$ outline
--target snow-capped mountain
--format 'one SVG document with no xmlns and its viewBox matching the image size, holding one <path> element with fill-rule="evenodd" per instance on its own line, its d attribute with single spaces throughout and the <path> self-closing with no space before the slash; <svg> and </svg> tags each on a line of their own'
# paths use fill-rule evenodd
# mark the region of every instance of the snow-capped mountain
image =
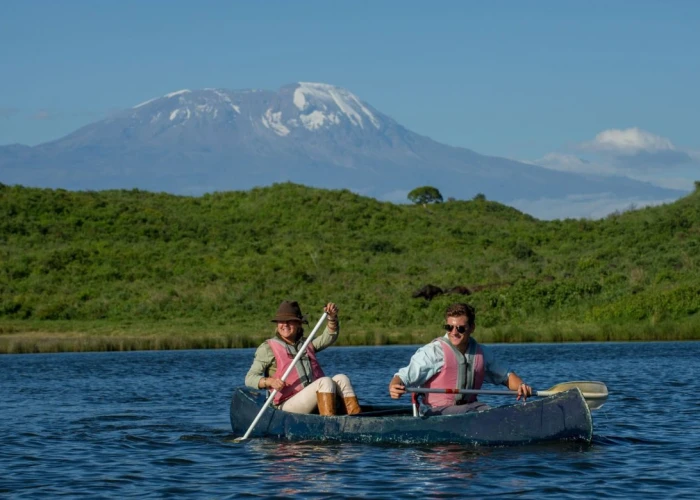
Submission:
<svg viewBox="0 0 700 500">
<path fill-rule="evenodd" d="M 347 90 L 322 83 L 300 83 L 283 86 L 279 91 L 208 89 L 177 91 L 142 103 L 100 121 L 87 125 L 60 139 L 33 147 L 18 145 L 0 147 L 0 183 L 72 189 L 136 188 L 185 194 L 244 189 L 286 180 L 326 188 L 347 188 L 360 193 L 387 199 L 390 193 L 402 193 L 421 185 L 435 185 L 445 197 L 468 199 L 479 193 L 506 203 L 518 199 L 536 199 L 607 192 L 620 197 L 640 196 L 660 198 L 677 198 L 685 192 L 664 189 L 625 178 L 587 176 L 551 170 L 498 157 L 486 157 L 467 149 L 447 146 L 410 131 Z"/>
</svg>

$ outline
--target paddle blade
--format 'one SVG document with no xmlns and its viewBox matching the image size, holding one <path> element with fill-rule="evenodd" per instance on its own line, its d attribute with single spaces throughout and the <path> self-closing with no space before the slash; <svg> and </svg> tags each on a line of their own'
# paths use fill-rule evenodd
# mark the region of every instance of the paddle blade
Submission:
<svg viewBox="0 0 700 500">
<path fill-rule="evenodd" d="M 558 384 L 548 390 L 548 391 L 553 393 L 566 391 L 576 387 L 583 393 L 588 393 L 595 397 L 594 394 L 598 397 L 608 397 L 608 389 L 604 383 L 596 381 L 573 381 Z"/>
<path fill-rule="evenodd" d="M 599 409 L 605 402 L 608 396 L 608 389 L 604 383 L 596 381 L 573 381 L 558 384 L 546 391 L 538 391 L 538 395 L 546 396 L 576 388 L 580 390 L 587 404 L 591 410 Z"/>
</svg>

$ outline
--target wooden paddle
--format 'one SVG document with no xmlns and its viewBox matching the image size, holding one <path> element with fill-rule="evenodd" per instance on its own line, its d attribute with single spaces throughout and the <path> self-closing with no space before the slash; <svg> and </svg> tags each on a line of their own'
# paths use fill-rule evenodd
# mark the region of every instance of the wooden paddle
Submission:
<svg viewBox="0 0 700 500">
<path fill-rule="evenodd" d="M 546 397 L 575 388 L 580 390 L 587 404 L 591 410 L 600 408 L 604 403 L 608 396 L 608 390 L 604 383 L 595 381 L 573 381 L 558 384 L 547 390 L 541 391 L 533 390 L 533 396 L 542 397 Z M 464 389 L 445 389 L 419 388 L 407 387 L 405 391 L 416 393 L 469 394 L 506 395 L 516 395 L 518 391 L 510 390 Z"/>
<path fill-rule="evenodd" d="M 324 310 L 324 312 L 320 319 L 296 355 L 292 362 L 282 376 L 280 380 L 284 382 L 306 350 L 307 346 L 311 341 L 323 322 L 327 318 L 327 314 Z M 275 388 L 271 393 L 260 410 L 258 414 L 249 427 L 244 436 L 234 439 L 234 442 L 240 442 L 247 439 L 260 419 L 272 400 L 278 392 Z"/>
</svg>

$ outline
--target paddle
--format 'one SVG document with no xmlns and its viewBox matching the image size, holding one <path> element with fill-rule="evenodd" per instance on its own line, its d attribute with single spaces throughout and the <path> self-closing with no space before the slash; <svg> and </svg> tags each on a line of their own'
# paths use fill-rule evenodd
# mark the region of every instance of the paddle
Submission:
<svg viewBox="0 0 700 500">
<path fill-rule="evenodd" d="M 303 354 L 319 328 L 328 315 L 325 311 L 316 325 L 296 355 L 292 362 L 282 376 L 280 380 L 284 382 L 288 376 L 295 367 L 296 364 Z M 260 410 L 258 414 L 249 427 L 244 436 L 234 439 L 234 442 L 240 442 L 247 439 L 262 416 L 262 415 L 278 392 L 275 388 L 271 393 Z"/>
<path fill-rule="evenodd" d="M 593 381 L 573 381 L 558 384 L 547 390 L 541 391 L 533 390 L 533 396 L 542 397 L 550 396 L 576 387 L 580 390 L 587 404 L 591 410 L 597 409 L 601 407 L 608 396 L 608 390 L 604 383 Z M 416 393 L 469 394 L 506 395 L 516 395 L 518 391 L 510 390 L 466 389 L 445 389 L 417 388 L 407 387 L 405 391 Z"/>
</svg>

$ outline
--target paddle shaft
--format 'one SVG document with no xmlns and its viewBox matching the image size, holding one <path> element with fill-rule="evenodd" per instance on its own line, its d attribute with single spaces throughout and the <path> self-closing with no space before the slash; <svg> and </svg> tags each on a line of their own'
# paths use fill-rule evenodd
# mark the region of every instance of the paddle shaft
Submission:
<svg viewBox="0 0 700 500">
<path fill-rule="evenodd" d="M 295 366 L 303 354 L 319 328 L 328 315 L 325 311 L 320 319 L 296 355 L 292 362 L 282 376 L 280 380 L 284 382 Z M 275 388 L 271 393 L 260 410 L 258 414 L 249 427 L 243 437 L 237 439 L 236 441 L 242 441 L 247 439 L 255 427 L 265 411 L 278 392 Z"/>
<path fill-rule="evenodd" d="M 422 388 L 406 388 L 406 392 L 425 393 L 460 394 L 476 394 L 499 395 L 517 395 L 517 391 L 511 390 L 463 389 L 444 389 Z M 560 392 L 558 391 L 533 391 L 533 396 L 542 397 L 547 397 Z M 596 393 L 582 393 L 583 397 L 593 399 L 602 397 L 602 394 Z"/>
<path fill-rule="evenodd" d="M 506 390 L 468 389 L 454 389 L 424 388 L 406 388 L 406 392 L 423 393 L 431 393 L 454 394 L 479 394 L 502 395 L 510 395 L 517 394 L 517 391 Z M 533 395 L 537 395 L 537 391 L 533 391 Z"/>
</svg>

